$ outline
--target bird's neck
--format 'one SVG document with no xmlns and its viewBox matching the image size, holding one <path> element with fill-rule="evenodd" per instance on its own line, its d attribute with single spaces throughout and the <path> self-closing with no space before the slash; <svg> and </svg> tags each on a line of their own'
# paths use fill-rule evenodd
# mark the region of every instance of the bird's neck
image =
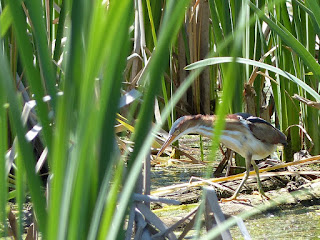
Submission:
<svg viewBox="0 0 320 240">
<path fill-rule="evenodd" d="M 191 121 L 189 127 L 193 130 L 188 133 L 195 133 L 203 135 L 207 137 L 211 137 L 214 133 L 214 129 L 217 118 L 216 115 L 195 115 Z M 225 124 L 224 129 L 227 130 L 231 130 L 235 131 L 239 129 L 239 125 L 243 125 L 236 116 L 235 114 L 230 114 L 232 115 L 227 115 L 225 119 Z"/>
</svg>

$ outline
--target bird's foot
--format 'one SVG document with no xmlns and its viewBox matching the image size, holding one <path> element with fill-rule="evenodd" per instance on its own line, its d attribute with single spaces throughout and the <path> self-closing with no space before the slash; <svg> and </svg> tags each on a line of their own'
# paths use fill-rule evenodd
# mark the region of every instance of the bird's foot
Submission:
<svg viewBox="0 0 320 240">
<path fill-rule="evenodd" d="M 253 193 L 253 194 L 258 195 L 260 195 L 261 199 L 264 200 L 270 200 L 270 197 L 267 196 L 264 191 L 256 191 L 254 192 Z"/>
</svg>

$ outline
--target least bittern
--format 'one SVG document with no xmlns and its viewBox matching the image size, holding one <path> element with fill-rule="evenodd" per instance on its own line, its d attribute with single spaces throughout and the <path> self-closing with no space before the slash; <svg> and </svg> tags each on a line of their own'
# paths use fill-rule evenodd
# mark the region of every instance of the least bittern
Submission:
<svg viewBox="0 0 320 240">
<path fill-rule="evenodd" d="M 252 164 L 257 175 L 258 189 L 261 195 L 266 196 L 262 188 L 262 187 L 259 175 L 259 170 L 254 160 L 257 160 L 265 158 L 275 151 L 278 144 L 287 145 L 286 136 L 272 125 L 259 117 L 254 117 L 246 113 L 237 113 L 233 114 L 227 115 L 225 119 L 225 127 L 221 135 L 220 140 L 222 144 L 236 152 L 246 159 L 246 172 L 240 184 L 233 195 L 229 200 L 233 200 L 236 199 L 242 187 L 248 178 L 250 170 L 250 165 Z M 216 115 L 202 115 L 183 116 L 175 121 L 169 133 L 168 138 L 161 148 L 157 155 L 157 158 L 164 151 L 166 147 L 184 135 L 191 133 L 199 134 L 211 138 L 214 133 L 214 127 L 216 119 Z"/>
</svg>

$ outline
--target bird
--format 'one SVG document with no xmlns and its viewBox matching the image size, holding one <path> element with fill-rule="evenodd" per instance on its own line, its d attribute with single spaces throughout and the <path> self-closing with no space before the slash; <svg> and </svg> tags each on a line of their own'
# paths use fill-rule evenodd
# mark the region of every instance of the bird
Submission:
<svg viewBox="0 0 320 240">
<path fill-rule="evenodd" d="M 249 177 L 250 167 L 252 164 L 257 176 L 258 190 L 261 195 L 269 199 L 263 191 L 259 175 L 259 169 L 256 164 L 255 160 L 263 159 L 273 153 L 277 149 L 277 145 L 281 144 L 285 146 L 287 145 L 287 140 L 286 135 L 263 119 L 247 113 L 226 114 L 225 121 L 225 126 L 220 137 L 220 142 L 228 148 L 236 152 L 245 158 L 246 168 L 245 174 L 240 184 L 231 197 L 225 200 L 227 201 L 236 200 L 243 186 Z M 157 155 L 158 158 L 170 144 L 183 136 L 191 133 L 194 134 L 199 134 L 211 138 L 215 131 L 214 126 L 217 119 L 217 115 L 205 115 L 200 114 L 196 115 L 188 115 L 180 117 L 173 123 L 168 136 Z"/>
</svg>

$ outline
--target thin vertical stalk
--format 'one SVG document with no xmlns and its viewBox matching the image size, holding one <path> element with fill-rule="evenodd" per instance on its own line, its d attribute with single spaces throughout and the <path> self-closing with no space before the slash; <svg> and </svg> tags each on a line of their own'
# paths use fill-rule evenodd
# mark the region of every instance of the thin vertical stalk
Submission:
<svg viewBox="0 0 320 240">
<path fill-rule="evenodd" d="M 17 171 L 15 172 L 16 180 L 16 193 L 17 191 L 16 202 L 17 206 L 18 216 L 17 232 L 19 239 L 22 239 L 23 227 L 23 213 L 24 193 L 25 192 L 24 185 L 24 172 L 21 155 L 19 148 L 19 144 L 17 144 L 18 154 L 16 161 L 17 165 Z"/>
<path fill-rule="evenodd" d="M 154 27 L 154 22 L 153 18 L 152 13 L 150 2 L 150 0 L 146 0 L 147 7 L 149 20 L 150 22 L 151 29 L 153 41 L 155 48 L 156 46 L 157 40 L 155 26 Z"/>
<path fill-rule="evenodd" d="M 0 139 L 0 193 L 1 191 L 0 198 L 0 225 L 3 226 L 4 230 L 4 234 L 7 234 L 7 220 L 6 222 L 7 216 L 6 212 L 8 188 L 7 184 L 6 163 L 6 157 L 5 159 L 6 152 L 8 148 L 8 144 L 7 140 L 8 136 L 7 113 L 7 108 L 6 99 L 4 94 L 0 94 L 0 132 L 1 130 Z"/>
<path fill-rule="evenodd" d="M 61 43 L 64 31 L 65 26 L 66 12 L 66 0 L 64 0 L 61 5 L 60 8 L 59 21 L 56 34 L 54 51 L 53 55 L 53 59 L 57 64 L 60 57 L 62 50 Z M 55 73 L 57 68 L 54 64 L 54 71 Z"/>
</svg>

